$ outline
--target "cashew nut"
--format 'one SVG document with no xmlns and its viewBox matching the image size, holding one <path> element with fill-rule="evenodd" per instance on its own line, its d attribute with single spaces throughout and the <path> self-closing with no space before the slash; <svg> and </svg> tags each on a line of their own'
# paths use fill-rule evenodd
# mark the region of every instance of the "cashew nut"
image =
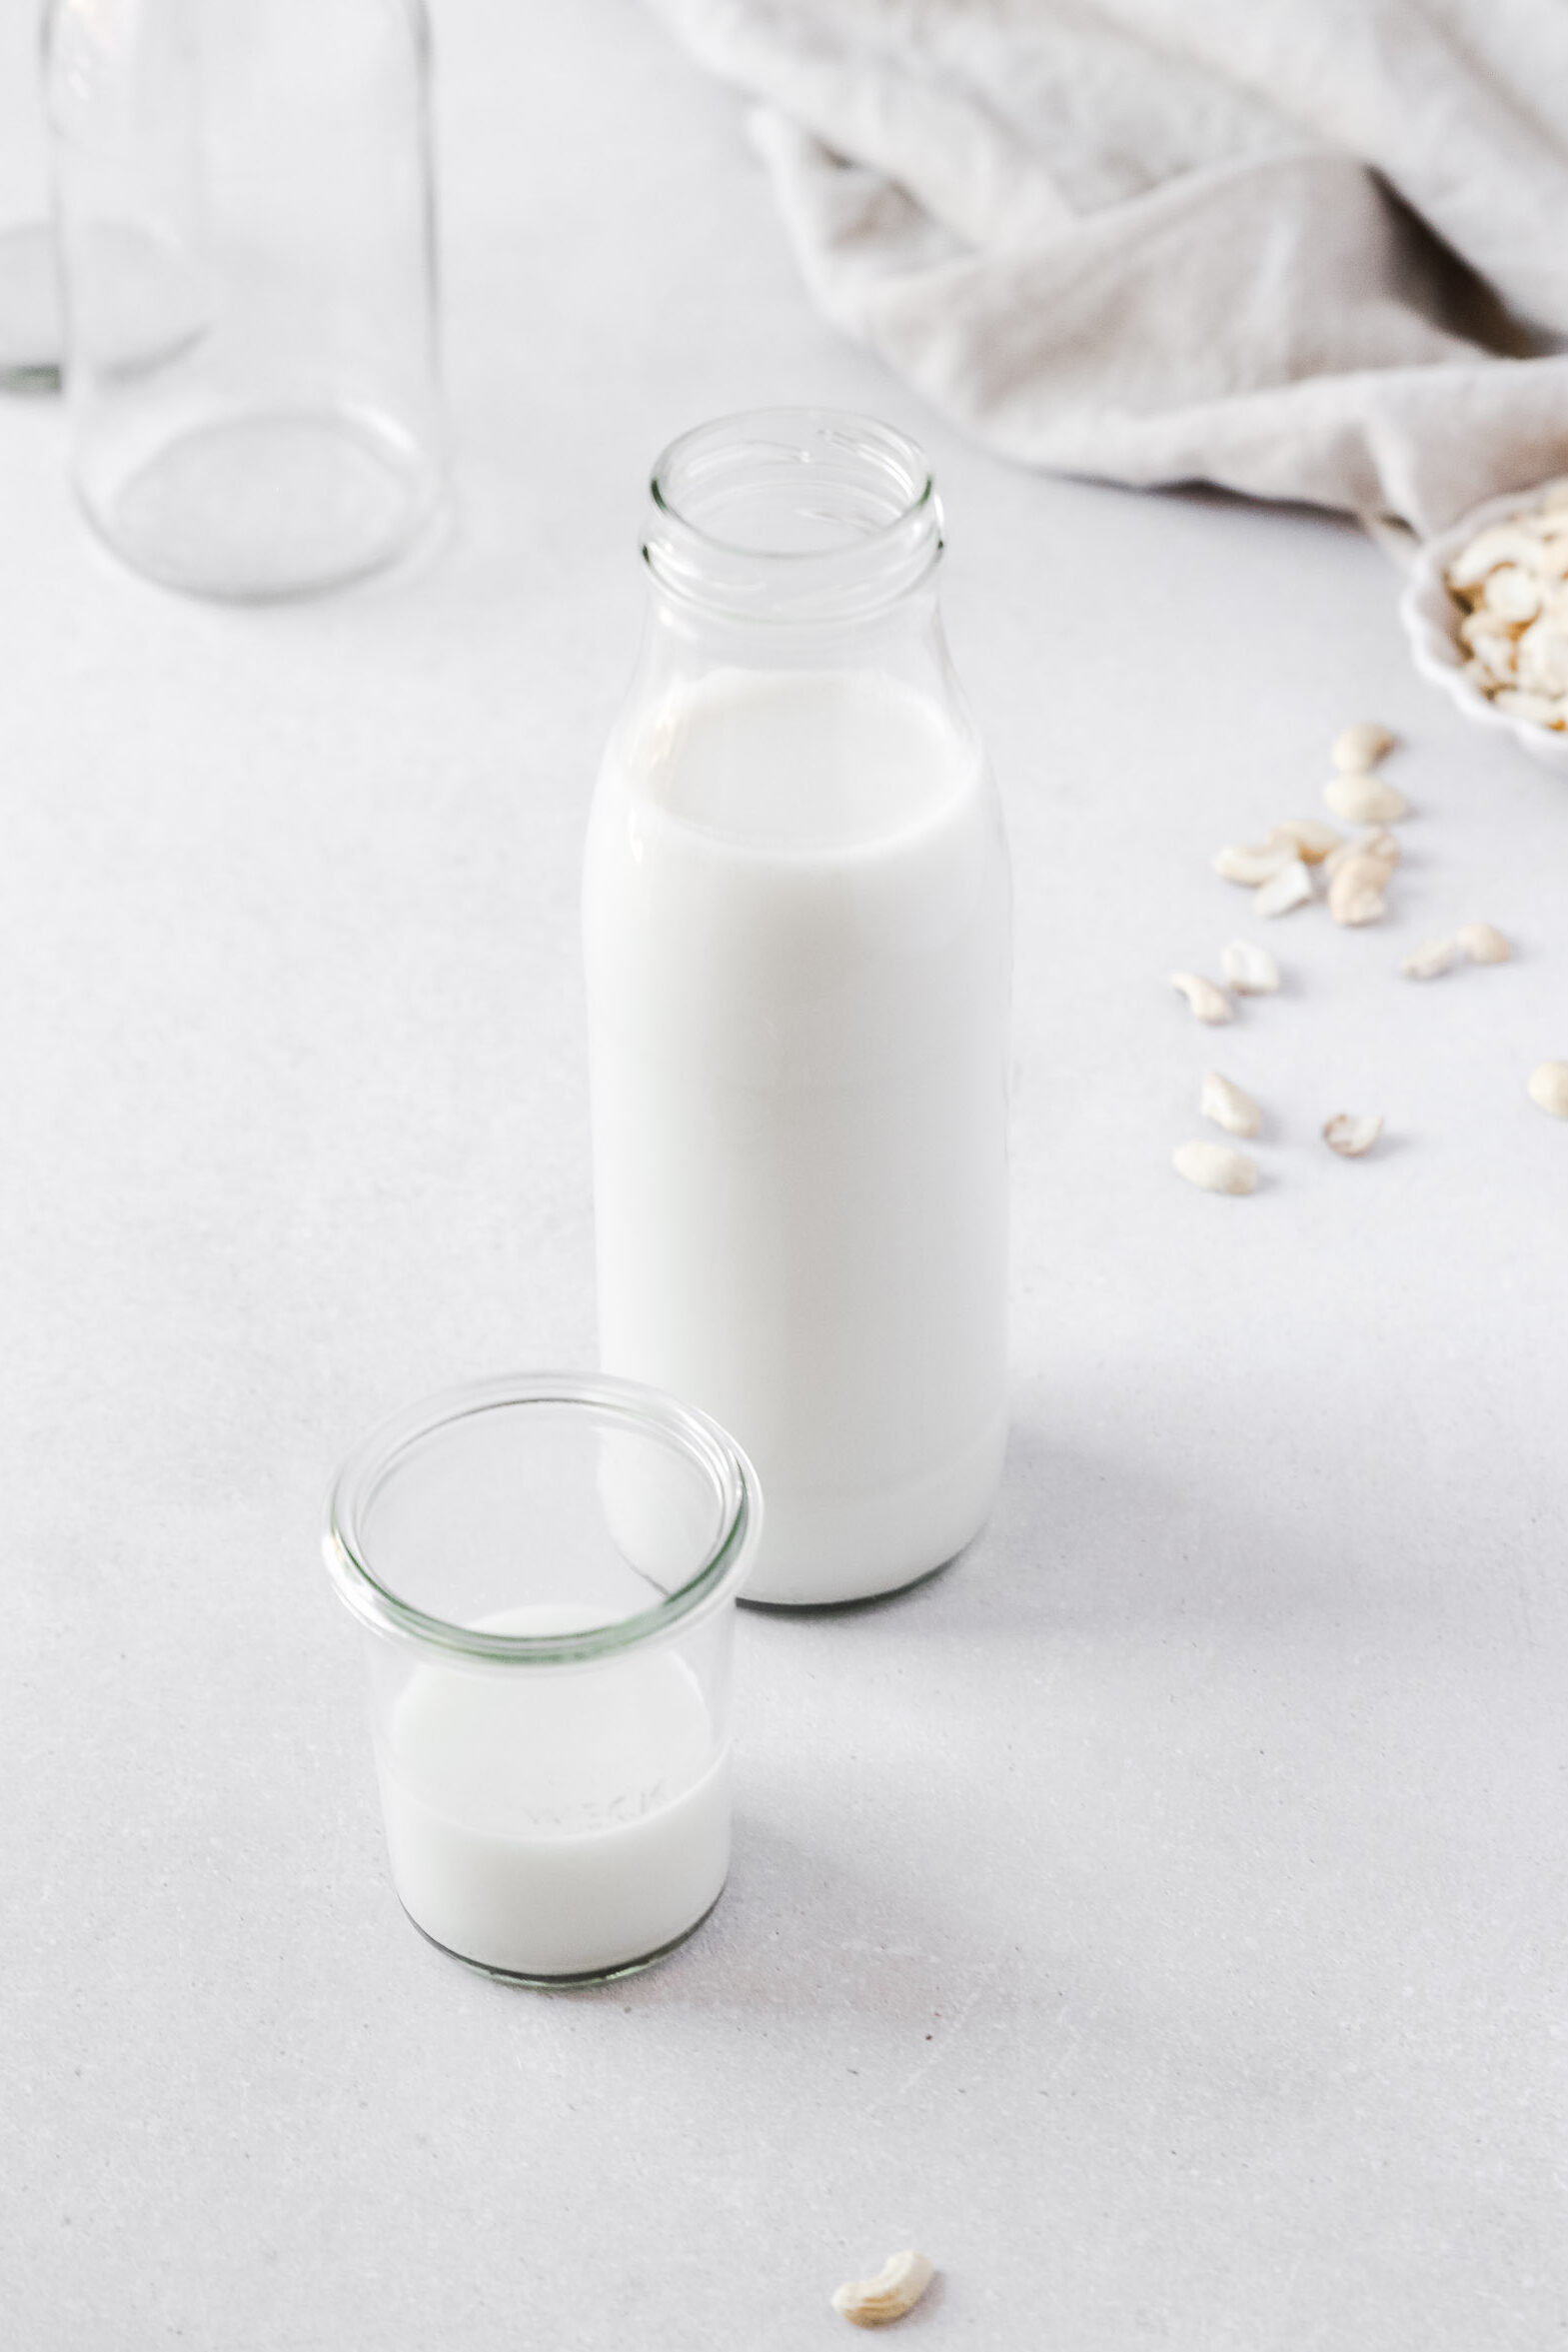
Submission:
<svg viewBox="0 0 1568 2352">
<path fill-rule="evenodd" d="M 854 2325 L 864 2328 L 884 2326 L 904 2317 L 925 2292 L 934 2274 L 931 2261 L 921 2253 L 911 2250 L 893 2254 L 873 2278 L 843 2284 L 831 2295 L 832 2308 Z"/>
<path fill-rule="evenodd" d="M 1256 1189 L 1259 1174 L 1258 1165 L 1249 1155 L 1229 1147 L 1211 1143 L 1194 1141 L 1177 1147 L 1172 1157 L 1175 1171 L 1193 1185 L 1215 1192 L 1233 1195 L 1248 1195 Z"/>
<path fill-rule="evenodd" d="M 1330 753 L 1333 765 L 1340 773 L 1357 773 L 1371 770 L 1394 747 L 1395 739 L 1389 730 L 1378 723 L 1362 722 L 1345 729 L 1335 740 Z"/>
<path fill-rule="evenodd" d="M 1409 803 L 1396 788 L 1371 771 L 1338 774 L 1324 789 L 1324 800 L 1333 814 L 1349 824 L 1381 824 L 1397 822 L 1410 814 Z"/>
<path fill-rule="evenodd" d="M 1170 985 L 1185 997 L 1195 1018 L 1204 1024 L 1219 1025 L 1231 1022 L 1234 1010 L 1224 991 L 1202 976 L 1181 971 L 1170 976 Z"/>
</svg>

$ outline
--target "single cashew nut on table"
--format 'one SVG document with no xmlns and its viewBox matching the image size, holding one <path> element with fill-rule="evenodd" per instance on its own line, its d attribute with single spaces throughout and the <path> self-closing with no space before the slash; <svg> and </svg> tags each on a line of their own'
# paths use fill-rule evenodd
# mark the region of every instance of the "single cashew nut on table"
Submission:
<svg viewBox="0 0 1568 2352">
<path fill-rule="evenodd" d="M 1272 994 L 1280 989 L 1280 974 L 1277 962 L 1267 950 L 1245 941 L 1235 941 L 1223 951 L 1222 968 L 1226 983 L 1238 995 Z"/>
<path fill-rule="evenodd" d="M 905 2316 L 925 2292 L 934 2274 L 933 2265 L 922 2253 L 911 2250 L 891 2255 L 880 2272 L 870 2279 L 849 2282 L 839 2287 L 831 2297 L 832 2308 L 853 2324 L 863 2328 L 886 2326 Z"/>
<path fill-rule="evenodd" d="M 1336 738 L 1331 750 L 1332 765 L 1341 773 L 1359 773 L 1369 771 L 1394 748 L 1395 738 L 1387 728 L 1376 722 L 1361 722 L 1346 728 Z"/>
<path fill-rule="evenodd" d="M 1233 1008 L 1225 992 L 1204 977 L 1190 972 L 1180 972 L 1170 975 L 1170 985 L 1185 998 L 1194 1017 L 1200 1022 L 1211 1025 L 1223 1025 L 1233 1019 Z"/>
</svg>

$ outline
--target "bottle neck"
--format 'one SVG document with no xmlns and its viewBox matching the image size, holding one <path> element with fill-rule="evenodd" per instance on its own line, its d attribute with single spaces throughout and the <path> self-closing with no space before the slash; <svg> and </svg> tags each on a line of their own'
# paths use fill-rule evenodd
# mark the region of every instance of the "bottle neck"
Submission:
<svg viewBox="0 0 1568 2352">
<path fill-rule="evenodd" d="M 942 542 L 940 508 L 925 458 L 915 444 L 886 426 L 851 414 L 818 410 L 758 411 L 698 428 L 669 447 L 654 470 L 644 552 L 659 618 L 681 636 L 717 633 L 749 642 L 766 667 L 790 657 L 819 659 L 821 647 L 840 633 L 855 640 L 932 627 Z"/>
</svg>

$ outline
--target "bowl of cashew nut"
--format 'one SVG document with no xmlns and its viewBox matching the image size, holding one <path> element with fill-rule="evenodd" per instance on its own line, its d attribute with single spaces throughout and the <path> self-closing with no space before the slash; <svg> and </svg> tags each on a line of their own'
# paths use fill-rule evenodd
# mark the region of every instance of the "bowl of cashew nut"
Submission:
<svg viewBox="0 0 1568 2352">
<path fill-rule="evenodd" d="M 1418 671 L 1447 691 L 1467 720 L 1510 732 L 1534 758 L 1568 773 L 1568 476 L 1526 492 L 1507 493 L 1483 503 L 1451 528 L 1425 542 L 1414 560 L 1401 601 L 1401 614 Z"/>
</svg>

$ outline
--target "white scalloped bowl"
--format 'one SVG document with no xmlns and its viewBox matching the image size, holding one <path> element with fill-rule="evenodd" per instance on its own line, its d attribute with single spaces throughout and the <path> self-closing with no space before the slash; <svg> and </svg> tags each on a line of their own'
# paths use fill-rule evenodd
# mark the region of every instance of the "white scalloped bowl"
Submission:
<svg viewBox="0 0 1568 2352">
<path fill-rule="evenodd" d="M 1529 754 L 1543 764 L 1568 774 L 1568 734 L 1502 712 L 1461 673 L 1467 656 L 1457 631 L 1464 612 L 1447 589 L 1443 572 L 1481 528 L 1538 506 L 1546 485 L 1532 491 L 1513 491 L 1485 501 L 1452 527 L 1424 542 L 1415 556 L 1400 602 L 1400 614 L 1419 674 L 1445 690 L 1465 718 L 1494 730 L 1510 733 Z"/>
</svg>

